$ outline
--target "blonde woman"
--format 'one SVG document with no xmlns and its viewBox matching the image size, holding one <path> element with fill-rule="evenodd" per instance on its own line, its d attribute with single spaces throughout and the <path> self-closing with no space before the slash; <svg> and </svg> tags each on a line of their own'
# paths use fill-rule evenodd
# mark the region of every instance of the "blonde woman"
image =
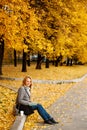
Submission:
<svg viewBox="0 0 87 130">
<path fill-rule="evenodd" d="M 37 110 L 40 116 L 43 118 L 44 122 L 44 123 L 51 124 L 59 123 L 57 122 L 53 119 L 54 118 L 49 115 L 51 114 L 48 114 L 48 113 L 43 107 L 41 104 L 39 104 L 31 102 L 31 92 L 32 84 L 32 80 L 30 76 L 27 76 L 23 79 L 22 86 L 19 88 L 17 97 L 16 101 L 16 105 L 19 110 L 20 111 L 24 111 L 24 114 L 27 115 L 34 113 L 34 110 Z"/>
</svg>

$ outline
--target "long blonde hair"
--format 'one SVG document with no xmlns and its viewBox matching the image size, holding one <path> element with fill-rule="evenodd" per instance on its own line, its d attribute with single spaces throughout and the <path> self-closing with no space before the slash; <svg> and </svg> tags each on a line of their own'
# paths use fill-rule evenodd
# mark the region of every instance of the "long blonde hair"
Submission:
<svg viewBox="0 0 87 130">
<path fill-rule="evenodd" d="M 22 82 L 23 87 L 25 84 L 26 86 L 26 81 L 28 78 L 31 79 L 31 85 L 29 86 L 31 89 L 32 83 L 32 78 L 31 77 L 27 75 L 28 76 L 25 76 Z"/>
</svg>

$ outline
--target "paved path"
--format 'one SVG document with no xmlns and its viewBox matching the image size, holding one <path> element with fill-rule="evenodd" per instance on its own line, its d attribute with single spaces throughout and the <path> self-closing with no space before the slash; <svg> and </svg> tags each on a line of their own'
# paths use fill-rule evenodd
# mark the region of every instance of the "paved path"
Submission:
<svg viewBox="0 0 87 130">
<path fill-rule="evenodd" d="M 50 107 L 50 111 L 54 118 L 59 121 L 59 124 L 55 125 L 48 125 L 42 130 L 87 130 L 87 83 L 84 79 L 82 82 L 76 83 L 76 85 L 74 86 L 63 96 Z"/>
</svg>

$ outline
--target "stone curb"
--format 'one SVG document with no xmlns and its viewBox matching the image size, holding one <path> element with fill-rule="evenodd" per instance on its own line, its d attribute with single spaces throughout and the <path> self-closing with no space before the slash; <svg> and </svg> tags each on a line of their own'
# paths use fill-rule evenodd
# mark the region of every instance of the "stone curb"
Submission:
<svg viewBox="0 0 87 130">
<path fill-rule="evenodd" d="M 15 121 L 11 127 L 11 129 L 9 130 L 22 130 L 24 126 L 24 124 L 26 120 L 27 116 L 24 115 L 22 116 L 19 115 L 17 116 Z"/>
<path fill-rule="evenodd" d="M 69 83 L 80 82 L 85 78 L 87 77 L 87 74 L 84 75 L 80 78 L 73 79 L 69 80 L 42 80 L 38 79 L 40 80 L 33 79 L 34 84 L 35 83 L 39 83 L 52 84 L 58 84 Z M 18 78 L 12 77 L 14 78 L 0 76 L 0 80 L 23 80 L 23 78 Z"/>
<path fill-rule="evenodd" d="M 69 80 L 39 80 L 33 79 L 33 82 L 36 83 L 50 84 L 58 84 L 69 83 L 73 83 L 80 82 L 87 77 L 87 74 L 86 74 L 80 78 Z M 23 78 L 13 78 L 0 76 L 0 80 L 23 80 Z M 17 92 L 17 88 L 15 88 L 12 86 L 5 85 L 0 83 L 0 87 L 1 86 L 8 88 L 13 91 L 16 92 Z"/>
</svg>

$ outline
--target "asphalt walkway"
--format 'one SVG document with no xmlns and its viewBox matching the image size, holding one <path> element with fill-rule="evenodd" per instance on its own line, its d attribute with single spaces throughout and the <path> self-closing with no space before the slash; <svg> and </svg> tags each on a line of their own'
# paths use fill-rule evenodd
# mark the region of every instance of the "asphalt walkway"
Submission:
<svg viewBox="0 0 87 130">
<path fill-rule="evenodd" d="M 87 79 L 82 81 L 78 83 L 77 83 L 63 96 L 59 99 L 49 108 L 51 115 L 53 115 L 54 118 L 58 121 L 59 121 L 59 124 L 53 125 L 48 125 L 42 130 L 87 130 Z"/>
</svg>

